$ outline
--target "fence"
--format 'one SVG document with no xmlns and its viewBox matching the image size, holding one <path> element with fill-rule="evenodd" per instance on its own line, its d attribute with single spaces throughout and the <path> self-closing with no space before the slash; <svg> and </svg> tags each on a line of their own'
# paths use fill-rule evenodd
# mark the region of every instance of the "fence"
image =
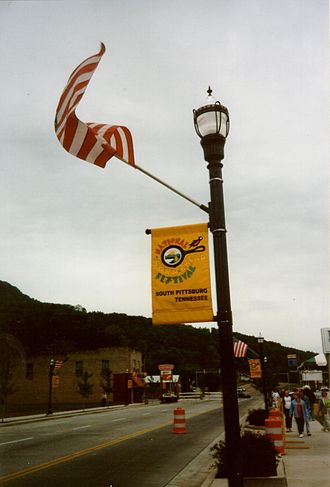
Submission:
<svg viewBox="0 0 330 487">
<path fill-rule="evenodd" d="M 187 399 L 197 399 L 212 400 L 216 400 L 220 402 L 222 402 L 223 396 L 222 392 L 207 392 L 203 393 L 199 391 L 194 391 L 196 392 L 184 392 L 179 394 L 179 399 L 183 400 Z"/>
<path fill-rule="evenodd" d="M 205 396 L 204 399 L 209 400 L 215 400 L 221 402 L 222 405 L 223 397 L 223 393 L 221 392 L 205 392 L 204 395 Z"/>
<path fill-rule="evenodd" d="M 202 399 L 203 397 L 203 393 L 201 392 L 195 391 L 197 392 L 180 392 L 179 395 L 179 399 Z"/>
</svg>

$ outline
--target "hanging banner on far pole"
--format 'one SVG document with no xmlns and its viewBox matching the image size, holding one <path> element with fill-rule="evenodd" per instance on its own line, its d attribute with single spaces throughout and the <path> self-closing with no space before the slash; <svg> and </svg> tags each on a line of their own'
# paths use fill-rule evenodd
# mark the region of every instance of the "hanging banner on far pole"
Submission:
<svg viewBox="0 0 330 487">
<path fill-rule="evenodd" d="M 213 321 L 210 278 L 208 239 L 208 223 L 174 227 L 151 229 L 152 243 L 152 322 L 156 325 Z"/>
<path fill-rule="evenodd" d="M 260 359 L 250 359 L 249 362 L 250 371 L 250 375 L 251 379 L 257 378 L 261 378 L 262 376 L 261 363 Z"/>
</svg>

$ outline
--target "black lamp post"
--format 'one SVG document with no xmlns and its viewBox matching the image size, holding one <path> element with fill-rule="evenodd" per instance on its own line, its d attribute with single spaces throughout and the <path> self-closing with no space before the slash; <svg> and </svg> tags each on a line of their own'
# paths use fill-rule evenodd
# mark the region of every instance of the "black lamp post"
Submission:
<svg viewBox="0 0 330 487">
<path fill-rule="evenodd" d="M 267 392 L 266 383 L 265 368 L 265 364 L 267 361 L 267 357 L 264 357 L 263 347 L 264 339 L 261 335 L 261 333 L 259 333 L 258 341 L 259 347 L 259 352 L 261 365 L 262 375 L 262 383 L 264 399 L 264 403 L 266 412 L 268 411 L 268 405 Z"/>
<path fill-rule="evenodd" d="M 219 338 L 223 392 L 223 399 L 226 443 L 228 455 L 228 487 L 237 487 L 243 485 L 243 480 L 240 472 L 239 463 L 240 430 L 237 394 L 236 372 L 234 362 L 232 324 L 227 248 L 222 173 L 225 140 L 229 132 L 229 112 L 219 101 L 213 102 L 211 87 L 209 88 L 207 104 L 193 111 L 195 129 L 201 140 L 205 159 L 208 163 L 211 201 L 209 205 L 209 219 L 210 229 L 213 235 L 217 305 L 217 314 L 216 318 L 219 329 Z"/>
<path fill-rule="evenodd" d="M 53 413 L 52 408 L 52 383 L 54 372 L 55 365 L 55 361 L 54 359 L 50 359 L 49 366 L 49 392 L 48 409 L 47 414 L 51 414 Z"/>
<path fill-rule="evenodd" d="M 267 380 L 267 365 L 268 361 L 267 356 L 264 356 L 263 363 L 264 367 L 265 387 L 265 394 L 266 406 L 267 404 L 266 410 L 268 411 L 269 408 L 271 404 L 271 397 L 270 393 L 268 389 Z"/>
</svg>

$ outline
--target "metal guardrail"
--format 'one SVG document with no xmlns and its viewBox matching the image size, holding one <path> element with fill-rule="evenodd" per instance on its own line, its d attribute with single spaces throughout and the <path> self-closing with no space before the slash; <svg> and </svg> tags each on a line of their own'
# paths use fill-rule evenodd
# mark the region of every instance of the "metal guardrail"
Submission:
<svg viewBox="0 0 330 487">
<path fill-rule="evenodd" d="M 179 393 L 179 399 L 199 399 L 203 398 L 203 393 L 199 392 L 195 391 L 197 392 L 187 392 Z"/>
<path fill-rule="evenodd" d="M 205 392 L 204 395 L 204 399 L 208 400 L 212 400 L 221 401 L 222 403 L 223 397 L 223 393 L 221 392 Z"/>
<path fill-rule="evenodd" d="M 179 394 L 179 399 L 198 399 L 213 400 L 222 401 L 223 397 L 223 393 L 221 392 L 206 392 L 204 393 L 196 391 L 197 392 L 184 392 Z"/>
</svg>

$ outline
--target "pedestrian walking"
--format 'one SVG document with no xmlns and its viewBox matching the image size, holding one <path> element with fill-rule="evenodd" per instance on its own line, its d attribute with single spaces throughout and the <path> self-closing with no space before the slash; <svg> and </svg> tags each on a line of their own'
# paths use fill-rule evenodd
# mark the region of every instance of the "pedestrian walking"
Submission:
<svg viewBox="0 0 330 487">
<path fill-rule="evenodd" d="M 282 394 L 282 399 L 281 404 L 283 412 L 285 416 L 286 430 L 286 432 L 291 432 L 292 430 L 292 417 L 290 414 L 291 405 L 292 399 L 290 395 L 288 390 L 284 390 Z"/>
<path fill-rule="evenodd" d="M 321 394 L 321 399 L 319 400 L 318 409 L 318 416 L 321 420 L 321 423 L 323 427 L 323 431 L 328 432 L 330 431 L 330 401 L 328 397 L 328 394 L 326 390 L 323 390 Z"/>
<path fill-rule="evenodd" d="M 272 405 L 273 407 L 278 408 L 279 406 L 280 395 L 279 394 L 277 391 L 273 391 L 272 394 Z"/>
<path fill-rule="evenodd" d="M 303 389 L 306 396 L 307 396 L 309 400 L 310 409 L 309 410 L 310 414 L 310 418 L 313 422 L 315 418 L 314 408 L 314 405 L 316 401 L 316 398 L 314 393 L 310 387 L 311 386 L 306 385 Z"/>
<path fill-rule="evenodd" d="M 102 406 L 106 406 L 107 402 L 107 394 L 104 392 L 101 397 L 101 400 Z"/>
<path fill-rule="evenodd" d="M 306 389 L 299 389 L 299 393 L 301 398 L 305 403 L 307 411 L 307 415 L 306 413 L 304 424 L 306 428 L 306 432 L 308 436 L 311 436 L 310 427 L 311 414 L 310 411 L 310 404 L 309 397 L 306 395 L 305 390 Z"/>
<path fill-rule="evenodd" d="M 307 408 L 305 403 L 301 397 L 299 392 L 298 390 L 294 392 L 294 398 L 291 403 L 290 412 L 290 417 L 294 416 L 297 426 L 299 437 L 301 438 L 305 435 L 303 434 L 304 428 L 305 418 L 307 417 L 308 413 Z"/>
</svg>

